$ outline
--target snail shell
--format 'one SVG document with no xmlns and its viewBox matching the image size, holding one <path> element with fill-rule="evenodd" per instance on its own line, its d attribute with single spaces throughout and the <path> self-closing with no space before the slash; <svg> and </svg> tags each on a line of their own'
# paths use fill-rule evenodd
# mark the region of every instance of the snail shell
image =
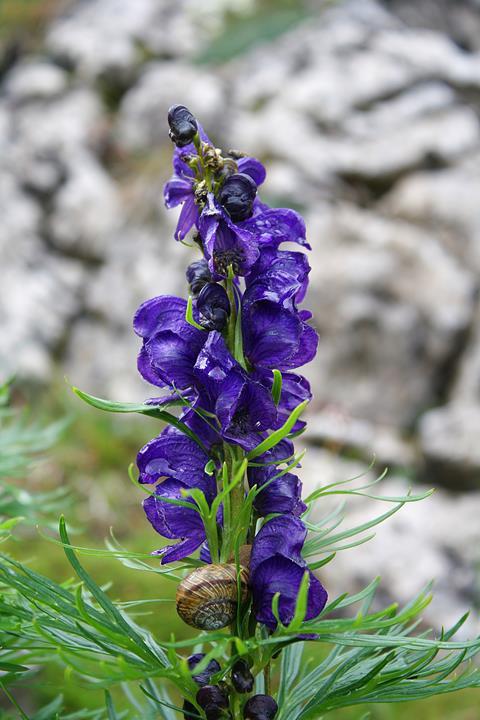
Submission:
<svg viewBox="0 0 480 720">
<path fill-rule="evenodd" d="M 183 579 L 177 588 L 176 605 L 179 616 L 188 624 L 194 627 L 205 630 L 216 630 L 231 624 L 236 617 L 238 599 L 237 570 L 235 563 L 225 564 L 211 564 L 196 569 Z M 241 564 L 239 568 L 241 593 L 241 603 L 246 600 L 248 592 L 248 570 Z"/>
</svg>

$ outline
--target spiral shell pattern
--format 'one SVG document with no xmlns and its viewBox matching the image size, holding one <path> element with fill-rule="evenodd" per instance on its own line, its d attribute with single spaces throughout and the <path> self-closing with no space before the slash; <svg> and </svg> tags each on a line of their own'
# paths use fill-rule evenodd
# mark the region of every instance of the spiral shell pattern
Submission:
<svg viewBox="0 0 480 720">
<path fill-rule="evenodd" d="M 177 588 L 176 605 L 179 616 L 189 625 L 204 630 L 216 630 L 224 627 L 232 623 L 236 616 L 238 599 L 237 572 L 236 564 L 231 563 L 225 564 L 212 564 L 196 569 L 183 579 Z M 240 576 L 241 602 L 246 600 L 248 592 L 248 570 L 241 565 L 239 569 Z"/>
</svg>

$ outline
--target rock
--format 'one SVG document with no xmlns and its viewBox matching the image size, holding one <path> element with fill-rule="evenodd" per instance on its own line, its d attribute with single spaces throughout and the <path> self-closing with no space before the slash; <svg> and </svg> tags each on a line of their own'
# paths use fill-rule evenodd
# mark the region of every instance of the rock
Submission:
<svg viewBox="0 0 480 720">
<path fill-rule="evenodd" d="M 477 0 L 424 0 L 420 3 L 416 0 L 384 0 L 384 4 L 409 26 L 427 28 L 449 36 L 462 49 L 469 51 L 480 51 L 480 21 L 479 6 Z"/>
<path fill-rule="evenodd" d="M 354 418 L 334 407 L 327 407 L 307 418 L 307 430 L 304 439 L 311 444 L 323 446 L 331 450 L 334 448 L 343 453 L 352 453 L 360 456 L 369 463 L 375 461 L 377 465 L 384 465 L 390 467 L 412 467 L 416 462 L 416 454 L 411 444 L 404 440 L 395 430 L 383 425 L 376 425 L 360 418 Z"/>
<path fill-rule="evenodd" d="M 433 579 L 435 579 L 433 602 L 422 612 L 424 622 L 431 625 L 438 631 L 453 624 L 479 600 L 475 569 L 479 560 L 477 518 L 480 511 L 480 493 L 454 494 L 438 489 L 431 497 L 418 502 L 409 503 L 381 524 L 363 533 L 364 538 L 373 531 L 376 536 L 367 543 L 343 552 L 338 552 L 333 562 L 321 568 L 318 572 L 332 599 L 345 592 L 356 593 L 378 576 L 382 579 L 373 610 L 395 602 L 406 604 Z M 318 486 L 342 481 L 362 475 L 356 481 L 341 485 L 338 490 L 346 490 L 364 485 L 380 474 L 381 468 L 372 470 L 357 462 L 343 460 L 321 450 L 309 448 L 299 473 L 304 483 L 304 497 Z M 365 497 L 353 496 L 347 499 L 344 523 L 331 531 L 334 535 L 372 520 L 392 508 L 392 503 L 377 502 Z M 410 484 L 402 477 L 392 477 L 365 491 L 379 496 L 398 497 L 406 494 Z M 336 508 L 346 496 L 327 496 L 318 500 L 309 521 L 318 523 Z M 459 637 L 466 638 L 478 634 L 480 618 L 474 613 L 460 631 Z M 412 494 L 423 494 L 427 486 L 415 485 Z M 333 547 L 341 546 L 342 542 L 335 541 Z M 342 543 L 348 544 L 353 539 L 347 538 Z"/>
<path fill-rule="evenodd" d="M 478 440 L 480 429 L 480 406 L 477 399 L 477 404 L 449 405 L 431 410 L 423 415 L 419 424 L 420 445 L 424 456 L 425 464 L 424 475 L 432 483 L 445 485 L 456 491 L 480 488 L 480 450 Z"/>
<path fill-rule="evenodd" d="M 66 180 L 54 197 L 47 221 L 47 231 L 53 243 L 64 251 L 88 258 L 99 258 L 105 254 L 107 242 L 115 243 L 115 232 L 120 228 L 123 218 L 120 202 L 115 185 L 109 176 L 89 153 L 80 151 L 72 151 L 68 158 L 68 165 L 66 169 Z"/>
<path fill-rule="evenodd" d="M 76 88 L 52 102 L 30 103 L 12 115 L 12 141 L 17 148 L 22 145 L 21 152 L 49 152 L 53 149 L 62 150 L 80 146 L 92 147 L 96 145 L 104 121 L 100 101 L 97 95 L 92 91 L 85 88 Z"/>
<path fill-rule="evenodd" d="M 21 192 L 11 176 L 2 173 L 0 180 L 0 204 L 2 215 L 2 224 L 0 230 L 0 266 L 9 270 L 2 277 L 2 291 L 0 299 L 0 333 L 3 339 L 0 354 L 0 366 L 3 376 L 13 372 L 21 378 L 45 382 L 49 379 L 52 367 L 52 357 L 58 344 L 63 338 L 68 323 L 78 310 L 83 270 L 77 262 L 47 255 L 38 234 L 40 214 L 37 206 L 30 198 Z"/>
<path fill-rule="evenodd" d="M 423 172 L 413 173 L 399 182 L 383 200 L 382 207 L 393 216 L 419 223 L 427 227 L 434 227 L 437 235 L 449 250 L 462 260 L 466 266 L 480 269 L 480 220 L 477 201 L 480 191 L 480 157 L 477 151 L 471 156 L 455 167 L 435 172 Z"/>
<path fill-rule="evenodd" d="M 62 69 L 43 60 L 27 60 L 15 66 L 9 74 L 5 86 L 5 91 L 8 99 L 18 103 L 29 101 L 50 99 L 58 96 L 66 91 L 68 83 L 68 76 Z"/>
<path fill-rule="evenodd" d="M 167 126 L 166 119 L 168 108 L 175 103 L 183 104 L 190 108 L 201 120 L 203 124 L 213 134 L 224 111 L 224 95 L 221 81 L 210 72 L 194 68 L 182 63 L 168 63 L 152 62 L 146 66 L 139 81 L 124 97 L 120 107 L 117 131 L 118 142 L 129 151 L 150 150 L 156 146 L 165 143 L 167 135 L 166 130 Z"/>
<path fill-rule="evenodd" d="M 48 50 L 55 56 L 73 63 L 80 74 L 87 78 L 94 78 L 106 71 L 114 71 L 118 73 L 128 72 L 138 61 L 138 50 L 136 44 L 136 38 L 141 31 L 152 23 L 155 13 L 156 0 L 137 0 L 133 3 L 128 0 L 83 0 L 73 5 L 72 9 L 53 23 L 48 32 L 46 40 Z"/>
<path fill-rule="evenodd" d="M 439 392 L 444 391 L 445 373 L 456 352 L 457 342 L 472 320 L 474 278 L 427 233 L 407 223 L 395 222 L 352 206 L 340 204 L 310 216 L 308 220 L 310 242 L 313 247 L 311 281 L 308 303 L 314 310 L 314 320 L 321 338 L 317 360 L 306 370 L 317 392 L 316 404 L 331 404 L 343 413 L 375 423 L 385 423 L 397 428 L 406 428 L 424 407 L 434 405 Z"/>
<path fill-rule="evenodd" d="M 379 180 L 397 177 L 409 170 L 415 169 L 427 163 L 446 164 L 477 146 L 480 140 L 480 127 L 475 113 L 470 108 L 456 108 L 441 110 L 429 117 L 422 117 L 413 123 L 391 129 L 368 129 L 366 136 L 359 135 L 348 139 L 340 150 L 338 168 L 339 175 L 367 180 Z"/>
</svg>

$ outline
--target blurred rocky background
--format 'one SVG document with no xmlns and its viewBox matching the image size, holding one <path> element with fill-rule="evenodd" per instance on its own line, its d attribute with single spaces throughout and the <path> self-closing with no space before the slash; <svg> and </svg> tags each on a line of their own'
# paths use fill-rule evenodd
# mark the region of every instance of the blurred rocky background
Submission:
<svg viewBox="0 0 480 720">
<path fill-rule="evenodd" d="M 432 577 L 436 578 L 436 600 L 425 615 L 437 628 L 454 620 L 469 607 L 480 608 L 480 307 L 478 300 L 480 256 L 480 0 L 354 0 L 347 1 L 169 0 L 3 0 L 0 9 L 0 268 L 0 359 L 3 374 L 14 370 L 23 381 L 48 392 L 63 375 L 90 392 L 121 400 L 143 399 L 153 392 L 136 375 L 135 361 L 138 344 L 130 322 L 139 303 L 156 294 L 186 292 L 183 271 L 193 251 L 172 241 L 175 213 L 165 214 L 161 187 L 169 174 L 172 147 L 166 132 L 166 110 L 174 101 L 190 106 L 219 146 L 238 148 L 260 157 L 270 172 L 262 196 L 274 205 L 293 205 L 305 214 L 311 245 L 311 289 L 308 298 L 321 339 L 317 360 L 307 371 L 315 391 L 302 478 L 308 488 L 364 473 L 371 479 L 388 465 L 390 473 L 373 494 L 397 495 L 412 483 L 415 491 L 438 487 L 432 499 L 403 508 L 369 544 L 339 555 L 323 574 L 332 594 L 358 588 L 379 573 L 385 598 L 405 601 Z M 350 506 L 346 523 L 362 522 L 389 509 L 381 503 L 360 498 Z M 109 516 L 97 483 L 90 511 Z M 464 634 L 479 629 L 475 612 Z"/>
</svg>

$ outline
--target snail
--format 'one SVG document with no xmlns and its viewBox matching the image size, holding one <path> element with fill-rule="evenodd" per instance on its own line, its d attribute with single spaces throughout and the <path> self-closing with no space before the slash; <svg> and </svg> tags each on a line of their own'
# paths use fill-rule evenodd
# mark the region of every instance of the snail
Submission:
<svg viewBox="0 0 480 720">
<path fill-rule="evenodd" d="M 234 621 L 236 615 L 238 599 L 237 568 L 234 562 L 222 564 L 210 564 L 196 569 L 184 578 L 177 588 L 176 599 L 176 605 L 179 616 L 189 625 L 204 630 L 215 630 L 225 627 Z M 239 570 L 240 582 L 240 599 L 242 603 L 247 599 L 249 574 L 246 565 L 243 561 L 245 554 L 241 553 Z"/>
</svg>

